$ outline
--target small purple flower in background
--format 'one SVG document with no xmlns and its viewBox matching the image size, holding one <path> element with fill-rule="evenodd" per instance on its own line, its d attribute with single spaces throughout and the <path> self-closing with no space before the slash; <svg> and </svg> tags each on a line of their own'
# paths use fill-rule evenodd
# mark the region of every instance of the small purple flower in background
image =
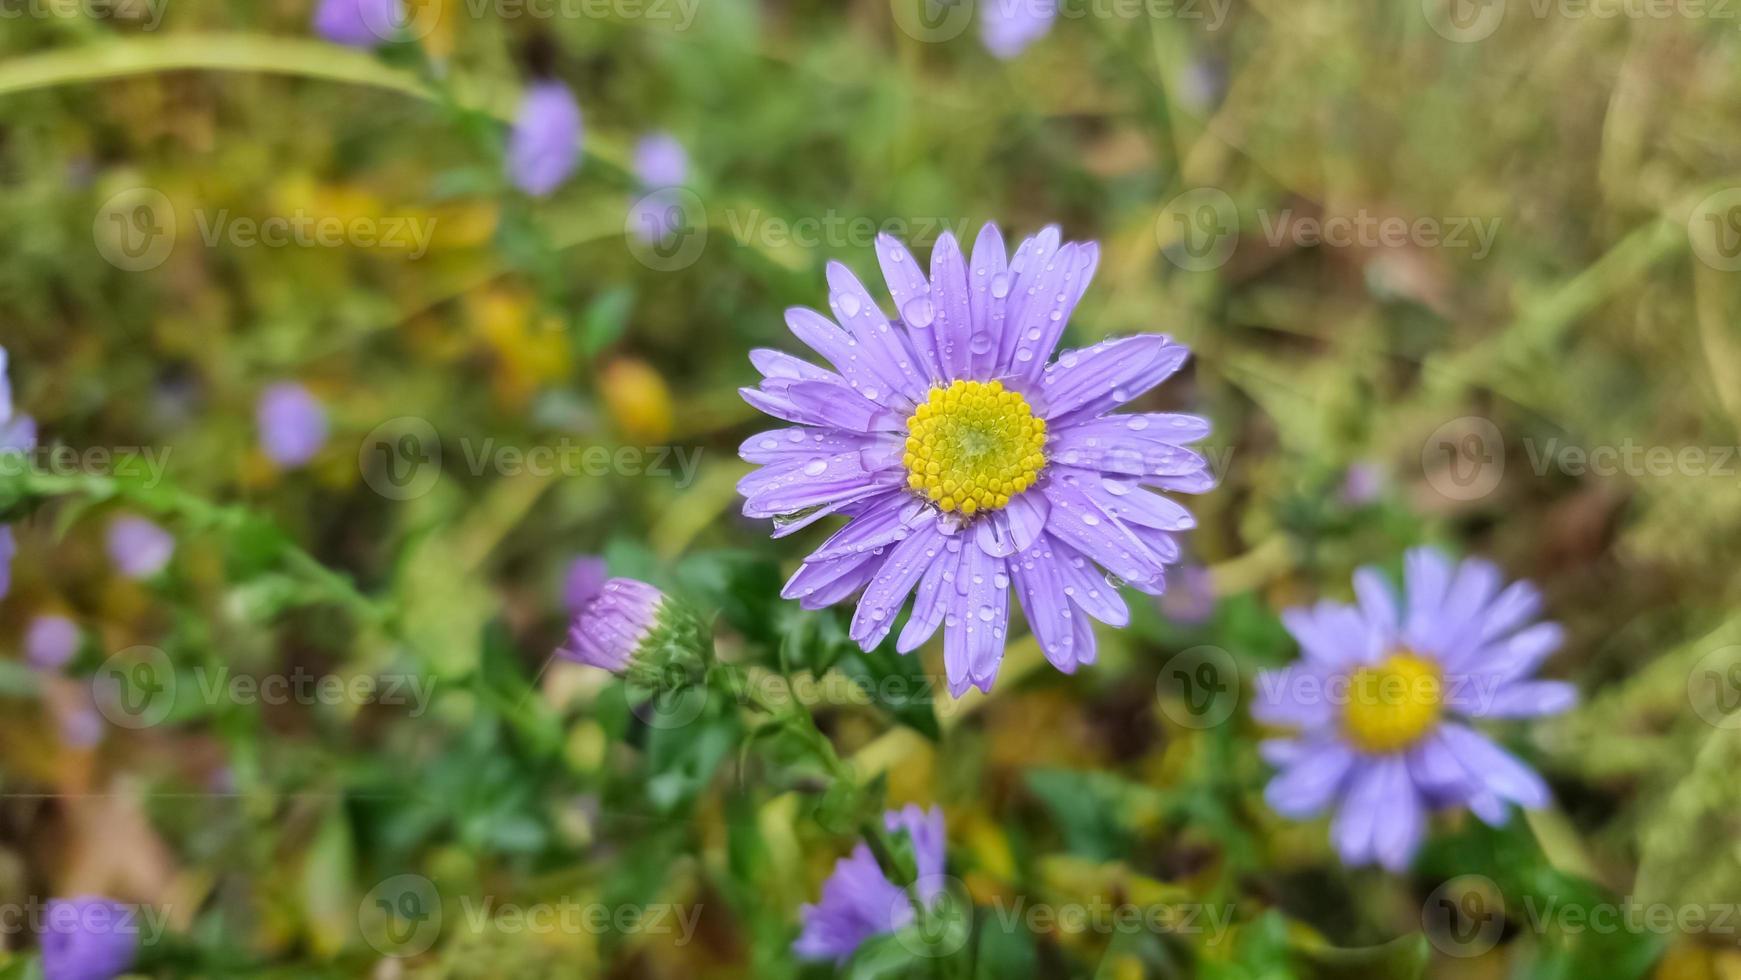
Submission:
<svg viewBox="0 0 1741 980">
<path fill-rule="evenodd" d="M 687 178 L 688 158 L 683 146 L 673 135 L 663 132 L 655 132 L 643 136 L 636 144 L 633 159 L 633 170 L 640 184 L 647 189 L 654 189 L 684 185 Z"/>
<path fill-rule="evenodd" d="M 404 22 L 402 0 L 322 0 L 315 12 L 313 23 L 315 32 L 328 41 L 347 46 L 369 48 L 375 47 L 393 39 Z"/>
<path fill-rule="evenodd" d="M 110 980 L 126 972 L 134 963 L 139 943 L 138 918 L 135 910 L 106 898 L 87 896 L 70 899 L 55 899 L 46 904 L 41 940 L 43 980 Z"/>
<path fill-rule="evenodd" d="M 868 938 L 897 931 L 912 921 L 915 913 L 909 893 L 887 879 L 868 844 L 859 843 L 850 856 L 840 859 L 824 884 L 820 901 L 801 908 L 802 931 L 793 948 L 796 955 L 811 960 L 845 960 Z M 910 837 L 917 874 L 916 889 L 920 900 L 929 906 L 942 891 L 946 838 L 944 819 L 940 808 L 925 810 L 909 803 L 904 809 L 885 813 L 885 827 L 892 832 L 905 830 Z"/>
<path fill-rule="evenodd" d="M 981 23 L 982 40 L 988 50 L 996 57 L 1007 60 L 1013 58 L 1050 31 L 1057 14 L 1057 0 L 983 0 Z"/>
<path fill-rule="evenodd" d="M 327 416 L 324 406 L 303 386 L 293 383 L 278 383 L 270 386 L 262 392 L 256 407 L 256 418 L 262 448 L 268 457 L 281 466 L 294 467 L 304 465 L 324 447 L 329 433 Z"/>
<path fill-rule="evenodd" d="M 0 348 L 0 453 L 27 453 L 35 447 L 37 433 L 34 419 L 27 415 L 15 414 L 9 377 L 8 355 L 4 348 Z M 16 552 L 16 543 L 10 525 L 0 525 L 0 599 L 10 591 L 11 565 Z"/>
<path fill-rule="evenodd" d="M 579 556 L 572 561 L 565 576 L 563 595 L 565 606 L 571 614 L 577 614 L 602 592 L 608 578 L 607 565 L 605 559 L 595 556 Z"/>
<path fill-rule="evenodd" d="M 1174 576 L 1170 587 L 1158 600 L 1161 611 L 1170 620 L 1189 626 L 1200 625 L 1213 617 L 1217 604 L 1212 575 L 1207 568 L 1199 564 L 1182 564 Z"/>
<path fill-rule="evenodd" d="M 867 652 L 887 637 L 909 595 L 917 591 L 912 614 L 898 639 L 897 650 L 910 653 L 942 627 L 949 689 L 958 697 L 971 685 L 989 691 L 1003 657 L 1012 590 L 1050 663 L 1068 673 L 1097 657 L 1090 617 L 1116 627 L 1129 624 L 1129 609 L 1099 565 L 1142 593 L 1162 594 L 1165 570 L 1182 556 L 1175 534 L 1195 526 L 1188 510 L 1153 490 L 1200 494 L 1214 486 L 1206 459 L 1184 446 L 1209 434 L 1208 421 L 1185 414 L 1107 414 L 1164 381 L 1187 360 L 1187 349 L 1158 334 L 1130 336 L 1051 356 L 1098 263 L 1098 245 L 1061 242 L 1055 226 L 1026 241 L 1009 258 L 996 225 L 984 226 L 968 262 L 951 234 L 942 234 L 932 252 L 929 278 L 903 245 L 879 235 L 876 251 L 900 317 L 892 323 L 853 273 L 836 261 L 826 267 L 833 320 L 805 307 L 787 310 L 787 325 L 836 370 L 769 349 L 750 352 L 764 381 L 740 392 L 754 407 L 797 426 L 756 434 L 741 444 L 740 455 L 762 467 L 739 482 L 746 516 L 775 519 L 778 538 L 836 512 L 850 521 L 806 559 L 782 592 L 808 609 L 821 609 L 863 591 L 849 634 Z"/>
<path fill-rule="evenodd" d="M 522 191 L 533 196 L 546 196 L 560 186 L 576 168 L 581 156 L 583 127 L 580 107 L 571 91 L 559 81 L 539 81 L 528 87 L 521 103 L 509 140 L 507 166 L 509 176 Z"/>
<path fill-rule="evenodd" d="M 1562 712 L 1576 703 L 1576 691 L 1569 683 L 1531 679 L 1539 664 L 1563 643 L 1563 629 L 1551 622 L 1538 622 L 1541 594 L 1525 581 L 1505 586 L 1497 566 L 1474 558 L 1455 565 L 1436 550 L 1421 548 L 1405 556 L 1406 590 L 1401 602 L 1379 571 L 1363 567 L 1354 577 L 1357 606 L 1328 602 L 1283 613 L 1284 625 L 1300 644 L 1303 659 L 1286 669 L 1259 674 L 1253 714 L 1261 722 L 1297 729 L 1297 737 L 1264 742 L 1263 755 L 1281 770 L 1265 791 L 1270 806 L 1287 817 L 1309 818 L 1335 805 L 1332 840 L 1345 863 L 1356 866 L 1375 862 L 1392 871 L 1406 870 L 1423 837 L 1428 810 L 1466 806 L 1484 821 L 1498 826 L 1508 818 L 1507 800 L 1532 809 L 1548 804 L 1548 787 L 1529 767 L 1465 724 L 1466 719 L 1526 718 Z"/>
<path fill-rule="evenodd" d="M 150 578 L 165 567 L 173 554 L 175 541 L 171 534 L 156 524 L 146 519 L 133 516 L 126 516 L 111 520 L 107 530 L 107 548 L 110 559 L 125 576 L 136 579 Z"/>
<path fill-rule="evenodd" d="M 1362 507 L 1375 502 L 1383 495 L 1387 481 L 1385 469 L 1376 463 L 1366 462 L 1359 462 L 1349 466 L 1345 474 L 1340 493 L 1343 502 L 1352 507 Z"/>
<path fill-rule="evenodd" d="M 76 623 L 64 616 L 53 614 L 45 614 L 33 617 L 26 631 L 24 645 L 28 661 L 36 667 L 48 670 L 59 669 L 77 653 L 81 639 L 80 631 Z"/>
</svg>

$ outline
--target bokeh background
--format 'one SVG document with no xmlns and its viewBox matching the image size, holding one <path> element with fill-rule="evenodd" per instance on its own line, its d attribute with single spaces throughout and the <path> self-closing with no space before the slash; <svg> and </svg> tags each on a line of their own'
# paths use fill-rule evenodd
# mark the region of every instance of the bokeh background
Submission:
<svg viewBox="0 0 1741 980">
<path fill-rule="evenodd" d="M 1741 714 L 1741 327 L 1741 7 L 1708 3 L 1544 0 L 1070 0 L 1047 35 L 1011 59 L 987 52 L 970 2 L 924 11 L 925 0 L 420 0 L 404 37 L 369 51 L 320 40 L 305 0 L 40 0 L 4 6 L 0 40 L 0 328 L 16 404 L 60 455 L 0 478 L 18 547 L 0 632 L 0 905 L 19 911 L 53 896 L 100 892 L 162 915 L 136 969 L 151 976 L 420 977 L 829 976 L 791 957 L 798 912 L 854 837 L 837 792 L 730 703 L 650 725 L 605 675 L 557 662 L 568 562 L 589 553 L 718 611 L 721 654 L 778 675 L 844 644 L 839 618 L 778 601 L 778 585 L 832 524 L 779 540 L 737 514 L 738 442 L 765 426 L 739 398 L 752 346 L 791 348 L 781 310 L 822 303 L 830 258 L 874 279 L 876 231 L 925 253 L 944 229 L 967 239 L 993 219 L 1014 239 L 1052 223 L 1104 250 L 1068 342 L 1157 329 L 1193 347 L 1191 366 L 1142 405 L 1210 415 L 1220 488 L 1196 500 L 1190 567 L 1124 631 L 1101 630 L 1101 664 L 1065 678 L 1021 634 L 991 696 L 855 698 L 852 679 L 936 676 L 936 650 L 905 666 L 847 655 L 800 697 L 877 802 L 941 804 L 950 819 L 951 873 L 981 909 L 1116 905 L 1177 910 L 1169 929 L 979 927 L 974 958 L 859 964 L 860 976 L 1741 978 Z M 1543 671 L 1582 690 L 1573 714 L 1498 733 L 1554 785 L 1556 806 L 1495 830 L 1450 814 L 1407 876 L 1341 867 L 1320 824 L 1283 821 L 1264 805 L 1250 679 L 1297 655 L 1276 617 L 1287 605 L 1349 595 L 1349 573 L 1423 543 L 1487 557 L 1542 586 L 1571 640 Z M 540 77 L 567 84 L 585 112 L 584 162 L 558 192 L 531 198 L 504 176 L 505 135 L 523 86 Z M 263 453 L 255 406 L 270 385 L 299 382 L 324 406 L 330 437 L 304 466 Z M 175 536 L 169 565 L 145 580 L 126 576 L 106 547 L 114 520 L 146 515 Z M 690 157 L 684 187 L 643 206 L 631 148 L 657 130 L 675 135 Z M 27 663 L 25 632 L 48 613 L 77 623 L 78 653 L 53 671 Z M 33 976 L 35 937 L 9 917 L 0 976 Z M 116 673 L 166 682 L 121 706 L 102 694 Z M 676 229 L 651 243 L 636 231 L 650 206 Z"/>
</svg>

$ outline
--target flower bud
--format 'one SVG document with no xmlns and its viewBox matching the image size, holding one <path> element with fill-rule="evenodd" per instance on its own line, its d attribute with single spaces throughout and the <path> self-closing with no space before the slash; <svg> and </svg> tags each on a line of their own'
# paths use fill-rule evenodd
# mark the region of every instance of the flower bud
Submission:
<svg viewBox="0 0 1741 980">
<path fill-rule="evenodd" d="M 688 606 L 644 582 L 626 578 L 612 578 L 575 615 L 561 654 L 570 659 L 626 676 L 635 681 L 659 686 L 679 675 L 687 676 L 705 665 L 712 644 L 706 626 Z"/>
</svg>

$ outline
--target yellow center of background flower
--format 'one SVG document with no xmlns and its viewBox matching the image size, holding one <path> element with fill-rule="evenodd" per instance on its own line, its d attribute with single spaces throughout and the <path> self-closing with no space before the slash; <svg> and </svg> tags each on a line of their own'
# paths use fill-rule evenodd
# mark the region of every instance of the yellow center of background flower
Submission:
<svg viewBox="0 0 1741 980">
<path fill-rule="evenodd" d="M 1390 753 L 1410 747 L 1435 726 L 1441 716 L 1444 692 L 1441 672 L 1437 664 L 1408 652 L 1398 652 L 1376 666 L 1359 669 L 1352 676 L 1343 720 L 1346 735 L 1355 746 L 1369 753 Z"/>
<path fill-rule="evenodd" d="M 1000 382 L 956 381 L 946 387 L 933 388 L 906 423 L 909 431 L 904 458 L 909 487 L 937 504 L 943 511 L 959 511 L 965 515 L 1000 508 L 1033 484 L 1044 465 L 1045 421 L 1036 417 L 1021 394 L 1005 389 Z"/>
</svg>

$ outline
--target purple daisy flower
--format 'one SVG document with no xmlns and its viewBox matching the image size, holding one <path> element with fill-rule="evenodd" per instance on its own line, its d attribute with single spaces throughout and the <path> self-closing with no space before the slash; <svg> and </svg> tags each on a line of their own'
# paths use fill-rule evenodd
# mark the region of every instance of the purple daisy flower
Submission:
<svg viewBox="0 0 1741 980">
<path fill-rule="evenodd" d="M 645 134 L 637 143 L 633 157 L 633 170 L 640 183 L 648 189 L 679 186 L 686 182 L 688 163 L 688 158 L 683 146 L 673 135 L 663 132 Z"/>
<path fill-rule="evenodd" d="M 314 14 L 313 26 L 316 33 L 331 42 L 348 46 L 369 48 L 378 46 L 396 37 L 404 21 L 402 0 L 322 0 Z"/>
<path fill-rule="evenodd" d="M 35 666 L 44 669 L 59 669 L 77 653 L 81 640 L 80 631 L 76 623 L 67 617 L 55 614 L 45 614 L 34 617 L 27 629 L 24 644 L 28 661 Z"/>
<path fill-rule="evenodd" d="M 1013 58 L 1050 31 L 1057 14 L 1057 0 L 985 0 L 981 21 L 982 42 L 992 54 L 1001 59 Z"/>
<path fill-rule="evenodd" d="M 583 127 L 580 107 L 571 91 L 562 83 L 548 80 L 529 85 L 523 98 L 510 137 L 507 162 L 508 175 L 520 189 L 533 196 L 546 196 L 562 184 L 575 169 L 580 159 Z"/>
<path fill-rule="evenodd" d="M 763 466 L 740 481 L 745 516 L 775 518 L 779 538 L 835 512 L 851 520 L 805 560 L 782 594 L 813 610 L 863 591 L 849 634 L 867 651 L 886 638 L 909 594 L 917 590 L 913 613 L 897 641 L 901 652 L 914 651 L 942 626 L 948 686 L 957 697 L 973 684 L 989 691 L 1003 655 L 1012 586 L 1048 660 L 1065 673 L 1094 660 L 1097 648 L 1089 617 L 1117 627 L 1129 623 L 1128 607 L 1098 565 L 1142 592 L 1162 594 L 1164 568 L 1181 557 L 1175 534 L 1195 525 L 1186 509 L 1150 489 L 1198 493 L 1214 484 L 1206 460 L 1183 446 L 1209 434 L 1207 420 L 1179 414 L 1105 414 L 1157 385 L 1183 365 L 1188 351 L 1163 335 L 1141 335 L 1106 341 L 1047 362 L 1098 264 L 1097 244 L 1061 242 L 1055 226 L 1024 242 L 1008 260 L 999 230 L 989 223 L 981 231 L 969 263 L 949 233 L 932 250 L 930 280 L 906 249 L 885 234 L 876 241 L 881 265 L 900 316 L 891 322 L 857 278 L 839 262 L 826 269 L 835 321 L 804 307 L 787 311 L 789 328 L 836 369 L 831 371 L 772 349 L 750 353 L 765 380 L 741 393 L 755 408 L 798 425 L 752 436 L 739 449 L 744 459 Z"/>
<path fill-rule="evenodd" d="M 1546 806 L 1550 792 L 1537 773 L 1466 724 L 1471 719 L 1535 717 L 1564 711 L 1576 702 L 1576 690 L 1568 683 L 1532 679 L 1535 669 L 1564 641 L 1563 629 L 1552 622 L 1538 622 L 1541 594 L 1526 581 L 1505 585 L 1498 567 L 1477 558 L 1454 564 L 1436 550 L 1421 548 L 1405 555 L 1406 594 L 1400 602 L 1380 572 L 1364 567 L 1354 577 L 1357 605 L 1328 602 L 1283 613 L 1283 624 L 1301 645 L 1303 660 L 1285 669 L 1259 674 L 1253 714 L 1261 722 L 1295 728 L 1298 736 L 1264 743 L 1264 755 L 1281 770 L 1265 791 L 1270 806 L 1287 817 L 1309 818 L 1335 805 L 1331 836 L 1345 863 L 1357 866 L 1375 862 L 1392 871 L 1405 870 L 1423 837 L 1426 813 L 1434 809 L 1464 806 L 1495 826 L 1508 819 L 1508 800 L 1530 809 Z"/>
<path fill-rule="evenodd" d="M 877 935 L 895 932 L 912 921 L 915 914 L 909 894 L 886 877 L 868 845 L 860 842 L 849 857 L 841 858 L 823 886 L 820 902 L 801 907 L 802 932 L 793 947 L 795 954 L 805 959 L 843 961 L 866 940 Z M 905 830 L 910 837 L 917 875 L 915 886 L 920 899 L 929 906 L 943 890 L 946 834 L 942 810 L 935 808 L 924 810 L 909 803 L 904 809 L 885 813 L 885 826 L 892 832 Z"/>
<path fill-rule="evenodd" d="M 46 905 L 41 945 L 44 980 L 110 980 L 126 972 L 134 963 L 139 942 L 137 918 L 132 909 L 106 898 L 86 896 L 77 898 L 52 900 Z"/>
<path fill-rule="evenodd" d="M 281 466 L 294 467 L 307 463 L 324 447 L 328 437 L 328 421 L 324 406 L 302 385 L 294 383 L 279 383 L 270 386 L 262 392 L 256 407 L 256 419 L 262 447 L 266 455 Z"/>
<path fill-rule="evenodd" d="M 171 534 L 153 522 L 140 517 L 126 516 L 111 521 L 107 533 L 107 548 L 110 559 L 125 576 L 136 579 L 150 578 L 164 568 L 173 554 L 175 541 Z"/>
</svg>

